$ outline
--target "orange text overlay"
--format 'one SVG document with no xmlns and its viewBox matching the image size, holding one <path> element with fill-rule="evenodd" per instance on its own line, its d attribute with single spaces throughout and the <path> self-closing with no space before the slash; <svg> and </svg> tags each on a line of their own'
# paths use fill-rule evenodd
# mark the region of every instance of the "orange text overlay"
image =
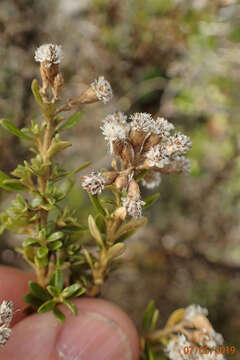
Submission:
<svg viewBox="0 0 240 360">
<path fill-rule="evenodd" d="M 193 346 L 185 346 L 183 350 L 184 350 L 184 354 L 210 354 L 214 352 L 218 354 L 227 354 L 231 355 L 235 354 L 237 350 L 235 346 L 218 346 L 210 348 L 211 347 L 203 346 L 197 346 L 191 345 Z"/>
</svg>

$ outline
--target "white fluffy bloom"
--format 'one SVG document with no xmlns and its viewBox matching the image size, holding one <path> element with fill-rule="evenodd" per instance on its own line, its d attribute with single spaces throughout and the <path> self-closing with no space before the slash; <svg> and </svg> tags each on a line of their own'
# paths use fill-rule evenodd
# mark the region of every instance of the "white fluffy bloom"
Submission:
<svg viewBox="0 0 240 360">
<path fill-rule="evenodd" d="M 162 151 L 162 145 L 159 145 L 159 144 L 152 147 L 151 147 L 149 151 L 146 153 L 146 157 L 148 160 L 148 165 L 151 167 L 155 167 L 162 168 L 167 165 L 169 164 L 169 157 L 163 152 Z"/>
<path fill-rule="evenodd" d="M 191 149 L 192 143 L 189 137 L 183 134 L 177 133 L 172 136 L 168 138 L 167 142 L 165 142 L 162 146 L 162 152 L 165 156 L 174 158 L 177 160 L 179 156 L 181 156 Z"/>
<path fill-rule="evenodd" d="M 63 59 L 64 58 L 62 49 L 61 45 L 49 44 L 43 44 L 45 45 L 41 45 L 35 52 L 35 57 L 34 55 L 35 61 L 42 63 L 40 62 L 47 62 L 46 66 L 49 67 L 53 64 L 59 64 Z"/>
<path fill-rule="evenodd" d="M 134 114 L 130 116 L 131 122 L 131 126 L 132 130 L 143 131 L 141 132 L 150 133 L 154 125 L 154 121 L 151 114 L 147 113 L 134 113 Z"/>
<path fill-rule="evenodd" d="M 191 345 L 187 340 L 185 336 L 183 335 L 179 335 L 176 339 L 172 339 L 167 346 L 165 350 L 170 360 L 193 360 L 192 356 L 188 352 L 188 350 Z M 185 352 L 184 350 L 185 347 Z"/>
<path fill-rule="evenodd" d="M 112 143 L 117 140 L 122 140 L 127 138 L 128 136 L 130 127 L 126 120 L 127 120 L 127 116 L 126 116 L 121 112 L 116 112 L 116 113 L 108 115 L 103 121 L 103 125 L 100 127 L 105 138 L 105 140 L 109 142 L 110 146 L 111 153 L 113 152 Z"/>
<path fill-rule="evenodd" d="M 211 351 L 207 354 L 198 354 L 198 357 L 197 355 L 196 360 L 223 360 L 226 358 L 220 353 L 216 353 L 215 351 Z"/>
<path fill-rule="evenodd" d="M 8 301 L 4 300 L 0 306 L 0 323 L 3 324 L 10 324 L 12 320 L 13 316 L 13 303 L 12 301 Z"/>
<path fill-rule="evenodd" d="M 112 89 L 110 83 L 102 76 L 101 76 L 91 84 L 92 89 L 96 92 L 97 98 L 104 103 L 104 104 L 108 102 L 112 99 L 113 95 Z"/>
<path fill-rule="evenodd" d="M 99 194 L 103 191 L 105 184 L 105 179 L 103 175 L 99 172 L 92 172 L 90 175 L 82 176 L 81 180 L 81 184 L 84 189 L 88 192 L 92 194 L 92 195 Z"/>
<path fill-rule="evenodd" d="M 196 317 L 197 315 L 201 315 L 206 316 L 208 315 L 208 310 L 206 308 L 202 308 L 200 305 L 196 305 L 192 304 L 193 305 L 188 306 L 185 310 L 184 318 L 185 320 L 190 321 Z"/>
<path fill-rule="evenodd" d="M 140 200 L 136 200 L 130 197 L 125 197 L 127 198 L 122 198 L 122 203 L 123 207 L 125 207 L 129 216 L 131 216 L 135 218 L 138 218 L 142 216 L 142 205 L 146 204 L 145 203 L 145 202 L 139 199 Z"/>
<path fill-rule="evenodd" d="M 11 334 L 11 329 L 6 326 L 7 325 L 2 325 L 0 328 L 0 345 L 5 345 L 9 338 Z"/>
<path fill-rule="evenodd" d="M 174 125 L 167 120 L 163 118 L 158 117 L 153 123 L 152 126 L 152 132 L 156 134 L 161 136 L 163 138 L 167 138 L 170 134 L 171 131 L 175 129 Z"/>
<path fill-rule="evenodd" d="M 161 182 L 161 175 L 159 173 L 155 172 L 150 172 L 152 173 L 146 176 L 146 177 L 142 179 L 142 185 L 148 189 L 153 189 L 159 186 Z"/>
</svg>

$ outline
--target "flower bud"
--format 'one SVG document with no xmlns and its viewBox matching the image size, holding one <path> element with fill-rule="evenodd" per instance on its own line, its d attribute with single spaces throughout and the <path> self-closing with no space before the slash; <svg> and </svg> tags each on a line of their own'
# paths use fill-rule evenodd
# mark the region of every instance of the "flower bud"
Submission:
<svg viewBox="0 0 240 360">
<path fill-rule="evenodd" d="M 115 185 L 117 189 L 121 190 L 127 187 L 128 181 L 128 176 L 125 174 L 120 174 L 116 179 L 114 183 L 114 185 Z"/>
</svg>

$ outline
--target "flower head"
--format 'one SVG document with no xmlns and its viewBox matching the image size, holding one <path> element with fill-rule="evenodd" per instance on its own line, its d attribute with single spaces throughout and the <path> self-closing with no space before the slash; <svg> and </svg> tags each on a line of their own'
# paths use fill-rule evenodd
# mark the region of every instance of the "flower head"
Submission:
<svg viewBox="0 0 240 360">
<path fill-rule="evenodd" d="M 105 179 L 103 175 L 99 172 L 93 172 L 89 175 L 83 176 L 81 178 L 81 184 L 84 189 L 85 190 L 93 195 L 98 194 L 99 194 L 103 191 L 105 184 Z"/>
<path fill-rule="evenodd" d="M 34 57 L 36 62 L 41 62 L 39 63 L 46 62 L 46 67 L 51 67 L 52 64 L 59 64 L 63 59 L 64 58 L 62 49 L 61 45 L 49 44 L 43 44 L 45 45 L 41 45 L 35 52 L 35 56 Z"/>
<path fill-rule="evenodd" d="M 109 82 L 102 76 L 101 76 L 91 84 L 91 87 L 96 93 L 97 98 L 101 101 L 103 101 L 104 104 L 108 102 L 112 99 L 113 95 L 111 86 Z"/>
<path fill-rule="evenodd" d="M 4 300 L 0 306 L 0 322 L 1 324 L 5 323 L 6 324 L 10 324 L 12 320 L 13 316 L 13 303 L 12 301 L 8 301 Z"/>
<path fill-rule="evenodd" d="M 163 145 L 162 149 L 168 157 L 173 157 L 177 160 L 177 157 L 182 155 L 184 154 L 191 149 L 192 144 L 190 138 L 183 134 L 177 133 L 170 137 L 169 137 L 167 142 Z"/>
<path fill-rule="evenodd" d="M 205 308 L 203 308 L 199 305 L 193 305 L 195 304 L 188 306 L 185 310 L 184 319 L 188 321 L 190 321 L 194 318 L 199 315 L 202 315 L 207 316 L 208 314 L 208 310 Z"/>
<path fill-rule="evenodd" d="M 184 335 L 179 335 L 176 339 L 172 339 L 169 343 L 166 348 L 166 353 L 167 353 L 170 360 L 193 360 L 193 358 L 191 357 L 188 356 L 190 355 L 184 352 L 184 348 L 189 348 L 191 345 L 191 343 L 189 343 Z"/>
<path fill-rule="evenodd" d="M 101 127 L 102 132 L 105 137 L 105 140 L 109 141 L 111 152 L 113 152 L 112 143 L 117 140 L 122 140 L 127 138 L 128 137 L 129 129 L 129 125 L 126 120 L 127 120 L 127 116 L 126 116 L 121 112 L 116 112 L 116 113 L 108 115 L 103 121 L 103 125 Z"/>
<path fill-rule="evenodd" d="M 167 120 L 163 118 L 158 117 L 154 122 L 152 125 L 152 131 L 153 133 L 161 136 L 161 138 L 165 139 L 166 138 L 169 136 L 171 131 L 175 129 L 174 125 Z"/>
<path fill-rule="evenodd" d="M 146 133 L 150 132 L 154 125 L 154 121 L 151 114 L 147 113 L 134 113 L 134 114 L 130 116 L 131 122 L 131 129 L 134 130 L 140 131 Z"/>
<path fill-rule="evenodd" d="M 137 200 L 130 197 L 124 197 L 126 198 L 122 198 L 122 206 L 126 208 L 128 215 L 134 217 L 134 218 L 138 218 L 142 216 L 142 205 L 143 205 L 146 203 L 140 199 L 137 199 Z"/>
<path fill-rule="evenodd" d="M 11 334 L 12 330 L 5 325 L 2 325 L 0 328 L 0 345 L 5 345 L 9 338 Z"/>
<path fill-rule="evenodd" d="M 146 153 L 146 157 L 148 161 L 148 165 L 151 167 L 163 168 L 164 166 L 168 165 L 170 161 L 169 158 L 168 154 L 165 152 L 161 150 L 163 150 L 162 145 L 158 144 L 153 147 Z"/>
</svg>

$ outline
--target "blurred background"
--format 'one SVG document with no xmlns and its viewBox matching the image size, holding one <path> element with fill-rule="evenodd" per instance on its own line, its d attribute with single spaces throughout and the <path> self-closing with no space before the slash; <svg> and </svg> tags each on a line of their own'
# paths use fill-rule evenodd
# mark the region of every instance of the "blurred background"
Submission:
<svg viewBox="0 0 240 360">
<path fill-rule="evenodd" d="M 63 45 L 65 57 L 62 67 L 65 81 L 64 98 L 75 96 L 99 75 L 103 75 L 111 82 L 115 95 L 114 100 L 108 105 L 97 104 L 86 107 L 84 115 L 78 126 L 65 134 L 74 145 L 65 152 L 65 162 L 68 169 L 73 169 L 88 160 L 92 160 L 94 169 L 109 167 L 111 159 L 99 127 L 102 119 L 111 112 L 119 110 L 129 113 L 136 111 L 146 112 L 165 117 L 193 140 L 193 149 L 190 154 L 192 169 L 191 176 L 165 176 L 159 188 L 160 198 L 146 213 L 150 223 L 127 242 L 129 247 L 122 266 L 112 276 L 104 287 L 103 296 L 120 305 L 139 326 L 143 312 L 149 300 L 154 299 L 160 311 L 160 321 L 162 325 L 173 310 L 194 303 L 208 307 L 211 321 L 218 332 L 222 332 L 227 344 L 238 344 L 240 335 L 240 163 L 239 121 L 240 105 L 240 2 L 236 0 L 120 0 L 1 0 L 0 7 L 0 117 L 8 117 L 19 127 L 25 127 L 31 120 L 40 116 L 30 90 L 32 77 L 39 77 L 39 66 L 32 60 L 36 46 L 51 42 Z M 1 143 L 0 168 L 8 173 L 26 158 L 30 157 L 26 144 L 0 130 Z M 22 268 L 27 267 L 13 249 L 21 241 L 6 231 L 1 238 L 1 263 Z M 76 185 L 70 196 L 71 203 L 81 211 L 84 224 L 91 209 L 88 198 Z M 13 195 L 0 192 L 1 208 L 5 208 Z M 144 191 L 144 196 L 150 195 L 150 191 Z"/>
</svg>

